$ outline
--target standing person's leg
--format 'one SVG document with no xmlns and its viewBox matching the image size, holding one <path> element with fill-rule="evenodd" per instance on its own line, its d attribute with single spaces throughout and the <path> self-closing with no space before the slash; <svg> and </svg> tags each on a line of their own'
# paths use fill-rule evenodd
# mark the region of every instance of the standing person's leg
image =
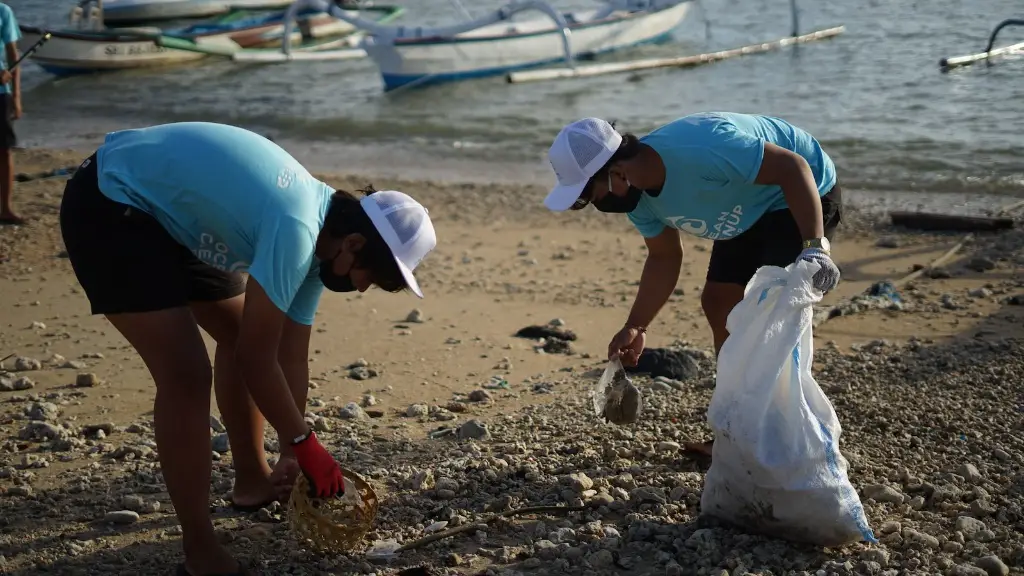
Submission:
<svg viewBox="0 0 1024 576">
<path fill-rule="evenodd" d="M 92 313 L 104 315 L 140 354 L 156 384 L 154 416 L 161 471 L 181 526 L 187 571 L 194 576 L 239 571 L 238 564 L 216 538 L 209 510 L 211 454 L 209 422 L 212 373 L 209 358 L 195 319 L 188 306 L 189 276 L 182 260 L 180 247 L 150 216 L 106 198 L 98 188 L 94 156 L 82 164 L 65 189 L 60 216 L 61 229 L 71 265 L 90 302 Z"/>
<path fill-rule="evenodd" d="M 10 94 L 0 94 L 0 224 L 24 224 L 24 219 L 13 210 L 14 166 L 12 150 L 17 143 L 13 125 L 13 106 Z"/>
</svg>

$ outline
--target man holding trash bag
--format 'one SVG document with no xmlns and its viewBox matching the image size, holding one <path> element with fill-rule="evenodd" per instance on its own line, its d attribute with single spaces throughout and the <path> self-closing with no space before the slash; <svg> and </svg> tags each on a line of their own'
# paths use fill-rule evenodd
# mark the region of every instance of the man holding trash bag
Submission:
<svg viewBox="0 0 1024 576">
<path fill-rule="evenodd" d="M 786 266 L 798 260 L 815 261 L 821 268 L 814 278 L 815 288 L 827 293 L 838 285 L 840 273 L 830 256 L 830 241 L 841 219 L 842 198 L 834 164 L 813 136 L 780 118 L 748 114 L 709 112 L 688 115 L 671 122 L 642 137 L 619 133 L 606 120 L 585 117 L 561 129 L 548 153 L 558 183 L 543 201 L 551 211 L 578 210 L 592 203 L 600 212 L 625 213 L 646 242 L 648 252 L 636 298 L 624 325 L 612 338 L 608 347 L 609 358 L 619 357 L 625 366 L 635 365 L 644 349 L 647 329 L 673 292 L 679 276 L 683 254 L 679 231 L 715 241 L 700 303 L 713 333 L 716 355 L 729 335 L 725 323 L 733 307 L 742 300 L 746 284 L 762 265 Z"/>
</svg>

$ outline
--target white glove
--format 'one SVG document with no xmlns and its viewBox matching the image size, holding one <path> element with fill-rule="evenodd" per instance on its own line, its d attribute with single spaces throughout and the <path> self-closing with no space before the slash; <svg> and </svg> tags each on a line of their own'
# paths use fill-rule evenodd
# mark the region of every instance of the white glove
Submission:
<svg viewBox="0 0 1024 576">
<path fill-rule="evenodd" d="M 798 261 L 803 260 L 816 263 L 820 265 L 820 270 L 816 272 L 813 278 L 813 283 L 814 287 L 823 293 L 827 293 L 834 289 L 838 284 L 840 280 L 840 271 L 828 254 L 823 251 L 819 248 L 809 248 L 802 251 L 797 260 Z"/>
</svg>

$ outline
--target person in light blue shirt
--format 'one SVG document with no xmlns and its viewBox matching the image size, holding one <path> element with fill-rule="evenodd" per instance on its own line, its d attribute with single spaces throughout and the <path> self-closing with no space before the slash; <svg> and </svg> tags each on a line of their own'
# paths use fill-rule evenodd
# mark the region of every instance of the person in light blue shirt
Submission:
<svg viewBox="0 0 1024 576">
<path fill-rule="evenodd" d="M 720 112 L 690 114 L 669 123 L 640 138 L 632 134 L 619 134 L 609 122 L 596 118 L 583 118 L 561 129 L 549 151 L 549 160 L 558 180 L 544 202 L 551 211 L 578 210 L 592 203 L 601 212 L 624 213 L 647 244 L 648 253 L 636 298 L 624 326 L 612 337 L 608 349 L 609 357 L 620 357 L 625 366 L 636 365 L 644 348 L 647 329 L 676 287 L 683 255 L 680 231 L 714 241 L 701 302 L 718 352 L 728 336 L 726 321 L 733 307 L 742 300 L 746 285 L 761 265 L 786 266 L 801 258 L 821 264 L 814 285 L 823 292 L 830 292 L 839 282 L 839 271 L 830 257 L 830 241 L 841 220 L 842 199 L 833 161 L 811 134 L 781 119 L 768 116 Z"/>
<path fill-rule="evenodd" d="M 211 383 L 227 430 L 236 474 L 231 503 L 239 510 L 254 510 L 287 496 L 299 470 L 305 474 L 316 496 L 324 497 L 345 491 L 341 470 L 305 422 L 311 328 L 323 288 L 338 292 L 363 291 L 374 285 L 393 293 L 407 289 L 423 297 L 412 271 L 437 243 L 427 210 L 405 193 L 368 189 L 362 198 L 321 183 L 281 147 L 260 135 L 226 124 L 183 122 L 110 133 L 96 153 L 84 161 L 66 186 L 60 212 L 61 229 L 70 262 L 95 314 L 103 314 L 140 354 L 157 386 L 154 415 L 162 471 L 182 529 L 185 562 L 178 569 L 178 576 L 245 573 L 215 537 L 209 511 L 210 469 L 209 401 Z M 281 460 L 272 471 L 263 452 L 263 417 L 275 428 L 281 441 Z M 213 370 L 198 329 L 202 328 L 218 343 Z"/>
<path fill-rule="evenodd" d="M 13 208 L 14 167 L 12 150 L 17 144 L 17 138 L 14 129 L 14 122 L 22 117 L 20 67 L 9 72 L 8 67 L 18 60 L 19 55 L 17 43 L 21 36 L 16 17 L 8 5 L 0 2 L 0 42 L 3 46 L 0 56 L 0 225 L 23 224 L 24 220 Z"/>
</svg>

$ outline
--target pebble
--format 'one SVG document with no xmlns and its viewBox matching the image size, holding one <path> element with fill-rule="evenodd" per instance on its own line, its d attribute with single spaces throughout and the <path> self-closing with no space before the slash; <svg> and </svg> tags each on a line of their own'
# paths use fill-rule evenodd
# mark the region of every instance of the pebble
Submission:
<svg viewBox="0 0 1024 576">
<path fill-rule="evenodd" d="M 130 510 L 121 510 L 119 511 L 114 511 L 106 513 L 104 517 L 105 522 L 116 524 L 132 524 L 139 521 L 140 517 L 137 512 Z"/>
<path fill-rule="evenodd" d="M 998 556 L 992 555 L 988 555 L 980 558 L 975 561 L 975 566 L 981 569 L 989 576 L 1007 576 L 1010 572 L 1009 568 Z"/>
</svg>

